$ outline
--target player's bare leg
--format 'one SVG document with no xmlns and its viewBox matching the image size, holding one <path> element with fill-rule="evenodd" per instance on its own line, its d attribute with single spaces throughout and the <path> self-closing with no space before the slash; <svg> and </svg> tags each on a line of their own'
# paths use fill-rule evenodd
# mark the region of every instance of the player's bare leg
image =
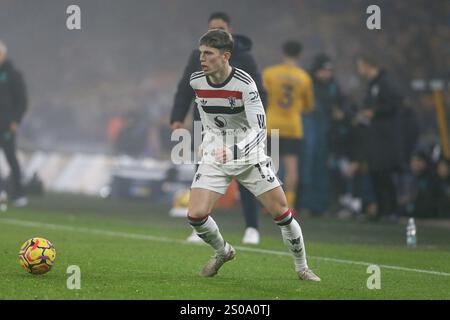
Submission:
<svg viewBox="0 0 450 320">
<path fill-rule="evenodd" d="M 211 277 L 217 274 L 218 271 L 224 263 L 233 259 L 235 255 L 235 251 L 233 247 L 224 240 L 215 221 L 209 216 L 215 204 L 222 195 L 219 193 L 205 189 L 197 188 L 192 188 L 190 197 L 188 213 L 187 217 L 190 224 L 200 238 L 206 243 L 215 249 L 215 255 L 210 259 L 201 272 L 200 275 L 206 277 Z"/>
<path fill-rule="evenodd" d="M 320 281 L 320 278 L 316 275 L 308 268 L 302 232 L 300 226 L 293 216 L 292 212 L 289 208 L 287 202 L 286 197 L 281 187 L 278 187 L 262 194 L 258 198 L 273 217 L 278 226 L 280 227 L 284 243 L 288 246 L 290 252 L 294 260 L 296 272 L 301 280 Z"/>
</svg>

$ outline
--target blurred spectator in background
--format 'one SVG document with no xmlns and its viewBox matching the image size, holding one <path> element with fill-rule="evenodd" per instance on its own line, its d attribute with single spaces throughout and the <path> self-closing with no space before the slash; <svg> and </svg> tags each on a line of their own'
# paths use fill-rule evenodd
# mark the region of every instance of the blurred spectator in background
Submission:
<svg viewBox="0 0 450 320">
<path fill-rule="evenodd" d="M 24 192 L 24 188 L 22 184 L 22 175 L 21 170 L 16 153 L 16 137 L 20 122 L 21 122 L 27 108 L 27 101 L 26 88 L 21 73 L 14 67 L 12 63 L 7 57 L 7 48 L 5 44 L 0 41 L 0 146 L 3 150 L 11 170 L 12 185 L 10 197 L 16 206 L 25 206 L 28 202 Z"/>
<path fill-rule="evenodd" d="M 362 109 L 359 114 L 359 121 L 366 124 L 365 137 L 365 153 L 368 164 L 369 173 L 375 196 L 377 207 L 376 214 L 370 218 L 378 218 L 382 216 L 392 217 L 396 217 L 397 205 L 396 187 L 394 180 L 394 175 L 399 166 L 400 159 L 397 148 L 396 123 L 398 111 L 402 104 L 402 97 L 389 78 L 387 72 L 381 68 L 376 58 L 368 55 L 360 56 L 357 60 L 357 66 L 359 74 L 369 82 L 366 96 L 364 100 Z"/>
<path fill-rule="evenodd" d="M 449 160 L 442 158 L 437 162 L 436 168 L 436 172 L 437 178 L 436 176 L 437 202 L 437 213 L 438 217 L 445 218 L 450 218 L 450 165 Z"/>
<path fill-rule="evenodd" d="M 296 204 L 296 193 L 298 182 L 298 158 L 301 146 L 301 140 L 303 137 L 302 112 L 310 112 L 313 107 L 313 94 L 312 81 L 308 73 L 299 67 L 299 63 L 302 51 L 302 46 L 299 42 L 293 41 L 288 41 L 283 46 L 283 63 L 266 68 L 263 73 L 263 80 L 268 96 L 267 116 L 268 146 L 271 147 L 271 130 L 279 130 L 279 154 L 281 163 L 284 167 L 284 176 L 285 192 L 289 207 L 294 208 Z"/>
<path fill-rule="evenodd" d="M 132 110 L 127 112 L 123 115 L 119 130 L 115 139 L 114 150 L 115 154 L 122 154 L 134 157 L 138 157 L 143 156 L 143 154 L 147 145 L 148 133 L 148 120 L 145 112 L 137 110 Z"/>
<path fill-rule="evenodd" d="M 330 188 L 329 160 L 330 152 L 330 134 L 333 120 L 339 121 L 344 119 L 345 115 L 342 109 L 342 105 L 343 101 L 340 89 L 334 77 L 334 67 L 330 58 L 324 54 L 317 54 L 314 59 L 310 71 L 311 76 L 313 80 L 314 94 L 314 111 L 304 115 L 303 122 L 305 134 L 302 157 L 300 161 L 301 175 L 300 202 L 303 209 L 306 209 L 314 215 L 320 215 L 325 213 L 329 209 L 331 197 Z"/>
<path fill-rule="evenodd" d="M 170 121 L 172 130 L 181 128 L 195 96 L 194 92 L 189 84 L 191 74 L 201 70 L 199 49 L 195 49 L 190 56 L 189 60 L 182 77 L 178 84 Z M 230 65 L 245 71 L 254 79 L 264 106 L 266 105 L 266 95 L 263 87 L 261 78 L 255 61 L 250 52 L 252 46 L 252 42 L 247 36 L 233 34 L 234 44 L 233 53 L 230 60 Z M 243 244 L 259 244 L 260 238 L 258 227 L 258 205 L 255 197 L 244 187 L 238 183 L 246 225 L 246 228 L 243 240 Z M 231 33 L 233 31 L 230 24 L 230 18 L 226 13 L 220 12 L 212 13 L 208 20 L 208 29 L 221 29 Z M 194 231 L 187 240 L 194 242 L 203 242 Z M 194 109 L 194 121 L 200 121 L 199 113 L 196 107 Z"/>
<path fill-rule="evenodd" d="M 400 206 L 404 206 L 405 198 L 408 198 L 411 192 L 411 188 L 413 184 L 411 175 L 410 160 L 414 151 L 416 150 L 419 138 L 419 127 L 417 117 L 415 111 L 405 103 L 399 106 L 395 127 L 396 131 L 395 133 L 396 151 L 398 155 L 398 170 L 396 174 L 397 201 Z"/>
<path fill-rule="evenodd" d="M 125 120 L 123 116 L 118 114 L 119 115 L 115 115 L 108 119 L 107 130 L 107 136 L 108 144 L 114 149 L 117 142 L 118 137 L 121 131 L 125 125 Z"/>
<path fill-rule="evenodd" d="M 333 114 L 329 136 L 330 152 L 329 164 L 331 172 L 331 184 L 332 202 L 338 218 L 345 219 L 353 217 L 358 218 L 364 218 L 361 214 L 364 210 L 370 212 L 374 212 L 376 208 L 371 182 L 368 173 L 368 167 L 366 158 L 364 152 L 364 135 L 365 125 L 359 122 L 357 106 L 355 104 L 345 105 Z"/>
<path fill-rule="evenodd" d="M 423 218 L 436 216 L 437 208 L 437 179 L 432 167 L 432 164 L 428 155 L 424 152 L 418 151 L 412 157 L 410 163 L 411 171 L 414 177 L 413 184 L 413 188 L 409 202 L 407 205 L 406 210 L 407 215 L 417 217 L 421 217 Z"/>
</svg>

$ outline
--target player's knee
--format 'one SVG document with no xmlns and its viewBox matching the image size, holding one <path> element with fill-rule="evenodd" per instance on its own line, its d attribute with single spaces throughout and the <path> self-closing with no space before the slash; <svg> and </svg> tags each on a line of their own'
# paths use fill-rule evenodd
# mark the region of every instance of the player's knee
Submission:
<svg viewBox="0 0 450 320">
<path fill-rule="evenodd" d="M 202 222 L 206 221 L 208 217 L 208 215 L 201 217 L 197 217 L 191 216 L 188 212 L 187 217 L 187 222 L 193 226 L 198 224 L 198 223 L 202 224 Z"/>
<path fill-rule="evenodd" d="M 276 200 L 279 200 L 275 202 L 276 208 L 276 212 L 282 214 L 286 212 L 289 208 L 289 204 L 288 204 L 286 196 L 283 196 Z"/>
<path fill-rule="evenodd" d="M 199 208 L 195 208 L 189 209 L 189 210 L 187 214 L 187 219 L 189 220 L 193 220 L 202 219 L 208 216 L 209 214 L 208 210 L 206 208 L 198 207 Z"/>
<path fill-rule="evenodd" d="M 281 215 L 285 213 L 289 208 L 288 204 L 286 200 L 279 200 L 279 201 L 272 203 L 271 208 L 270 206 L 269 210 L 273 217 L 276 217 Z"/>
</svg>

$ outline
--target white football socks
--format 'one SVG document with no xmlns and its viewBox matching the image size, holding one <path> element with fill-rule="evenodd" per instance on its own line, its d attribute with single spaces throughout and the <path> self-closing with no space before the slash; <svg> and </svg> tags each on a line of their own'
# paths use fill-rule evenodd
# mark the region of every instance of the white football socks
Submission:
<svg viewBox="0 0 450 320">
<path fill-rule="evenodd" d="M 279 226 L 281 230 L 282 236 L 284 242 L 287 246 L 294 260 L 295 268 L 297 272 L 302 270 L 308 268 L 306 259 L 306 255 L 302 232 L 301 228 L 299 224 L 294 218 L 290 209 L 286 213 L 279 217 L 274 220 Z"/>
<path fill-rule="evenodd" d="M 223 256 L 227 254 L 230 250 L 230 246 L 223 238 L 216 223 L 212 217 L 208 216 L 202 219 L 194 219 L 188 216 L 189 223 L 201 239 L 212 247 L 213 247 L 217 254 Z"/>
</svg>

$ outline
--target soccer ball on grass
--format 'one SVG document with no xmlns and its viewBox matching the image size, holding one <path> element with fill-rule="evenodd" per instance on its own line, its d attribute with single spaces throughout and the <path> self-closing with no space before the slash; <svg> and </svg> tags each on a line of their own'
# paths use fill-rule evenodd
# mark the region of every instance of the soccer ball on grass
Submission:
<svg viewBox="0 0 450 320">
<path fill-rule="evenodd" d="M 32 274 L 38 274 L 36 275 L 44 274 L 51 270 L 51 269 L 54 264 L 56 256 L 56 251 L 52 243 L 46 239 L 42 238 L 31 238 L 24 243 L 21 248 L 19 252 L 19 261 L 24 270 Z"/>
</svg>

